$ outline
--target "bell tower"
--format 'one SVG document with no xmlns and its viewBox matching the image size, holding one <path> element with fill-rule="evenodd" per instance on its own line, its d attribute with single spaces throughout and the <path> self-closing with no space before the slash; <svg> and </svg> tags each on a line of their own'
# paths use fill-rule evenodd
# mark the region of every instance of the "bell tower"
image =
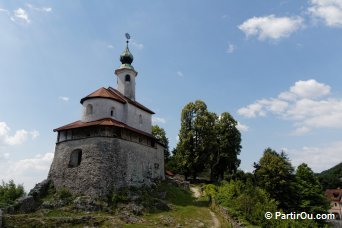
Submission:
<svg viewBox="0 0 342 228">
<path fill-rule="evenodd" d="M 118 77 L 117 82 L 117 90 L 125 96 L 132 100 L 135 100 L 135 78 L 138 74 L 135 70 L 133 66 L 131 65 L 133 61 L 133 56 L 130 52 L 128 47 L 130 36 L 127 32 L 126 34 L 126 47 L 122 54 L 121 53 L 120 58 L 121 66 L 117 69 L 115 71 L 116 76 Z"/>
</svg>

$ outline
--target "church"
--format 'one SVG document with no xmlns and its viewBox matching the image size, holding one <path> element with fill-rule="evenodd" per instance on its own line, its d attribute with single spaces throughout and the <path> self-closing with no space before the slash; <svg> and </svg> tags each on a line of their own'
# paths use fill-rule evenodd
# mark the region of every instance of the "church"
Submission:
<svg viewBox="0 0 342 228">
<path fill-rule="evenodd" d="M 126 33 L 127 45 L 120 57 L 121 66 L 114 71 L 117 78 L 116 88 L 110 87 L 106 88 L 102 87 L 80 100 L 82 107 L 81 120 L 66 125 L 53 130 L 57 133 L 57 139 L 53 161 L 47 178 L 52 181 L 56 189 L 67 188 L 71 193 L 85 195 L 97 198 L 105 197 L 113 191 L 122 187 L 135 186 L 148 186 L 156 180 L 164 179 L 164 153 L 165 147 L 151 134 L 152 128 L 152 119 L 153 111 L 136 101 L 135 91 L 135 81 L 138 74 L 132 65 L 133 57 L 129 49 L 129 35 Z"/>
</svg>

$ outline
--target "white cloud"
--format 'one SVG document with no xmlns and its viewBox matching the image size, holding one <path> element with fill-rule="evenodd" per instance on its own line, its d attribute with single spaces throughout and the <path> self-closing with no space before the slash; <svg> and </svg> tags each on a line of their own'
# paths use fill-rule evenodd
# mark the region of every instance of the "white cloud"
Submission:
<svg viewBox="0 0 342 228">
<path fill-rule="evenodd" d="M 16 131 L 14 135 L 10 135 L 10 129 L 5 122 L 0 122 L 0 145 L 18 145 L 22 144 L 26 141 L 27 141 L 30 136 L 33 139 L 37 138 L 39 136 L 39 132 L 37 130 L 29 131 L 23 129 Z"/>
<path fill-rule="evenodd" d="M 28 8 L 38 11 L 47 12 L 51 12 L 52 10 L 52 8 L 50 7 L 36 7 L 30 4 L 26 4 Z"/>
<path fill-rule="evenodd" d="M 31 23 L 30 22 L 27 12 L 23 9 L 21 8 L 17 8 L 19 9 L 14 10 L 14 16 L 12 17 L 11 18 L 12 21 L 16 21 L 18 19 L 23 22 L 27 23 Z"/>
<path fill-rule="evenodd" d="M 291 134 L 291 135 L 298 136 L 304 135 L 311 131 L 311 129 L 305 126 L 301 126 L 303 127 L 299 127 L 294 130 Z"/>
<path fill-rule="evenodd" d="M 182 71 L 178 71 L 176 72 L 178 76 L 183 77 L 184 75 Z"/>
<path fill-rule="evenodd" d="M 30 132 L 30 134 L 32 138 L 32 139 L 36 139 L 40 134 L 37 130 L 34 130 Z"/>
<path fill-rule="evenodd" d="M 59 99 L 67 102 L 68 100 L 69 102 L 69 97 L 61 96 L 60 95 Z"/>
<path fill-rule="evenodd" d="M 312 0 L 310 1 L 311 5 L 308 9 L 309 14 L 315 18 L 319 18 L 324 20 L 324 21 L 327 26 L 336 27 L 342 27 L 342 1 L 340 0 Z"/>
<path fill-rule="evenodd" d="M 290 36 L 294 32 L 299 29 L 303 26 L 303 19 L 300 17 L 277 17 L 273 15 L 262 17 L 254 17 L 247 20 L 237 27 L 244 32 L 247 37 L 257 36 L 259 40 L 273 39 L 274 40 Z"/>
<path fill-rule="evenodd" d="M 243 124 L 239 122 L 238 121 L 237 128 L 240 132 L 247 132 L 249 129 L 250 128 L 246 125 Z"/>
<path fill-rule="evenodd" d="M 316 172 L 320 172 L 330 168 L 336 165 L 342 161 L 342 141 L 338 141 L 328 144 L 314 147 L 312 146 L 309 147 L 307 146 L 297 149 L 289 149 L 285 152 L 288 154 L 293 165 L 297 166 L 302 163 L 306 163 Z"/>
<path fill-rule="evenodd" d="M 0 12 L 1 12 L 5 13 L 9 15 L 11 13 L 6 9 L 0 8 Z"/>
<path fill-rule="evenodd" d="M 131 42 L 130 43 L 136 48 L 140 50 L 141 50 L 145 47 L 144 46 L 142 43 L 138 43 L 138 42 L 132 39 L 131 38 Z"/>
<path fill-rule="evenodd" d="M 236 49 L 235 45 L 231 44 L 229 44 L 227 49 L 227 53 L 231 54 L 234 53 L 235 49 Z"/>
<path fill-rule="evenodd" d="M 152 123 L 155 124 L 160 123 L 165 124 L 166 122 L 167 121 L 163 118 L 159 117 L 152 117 Z"/>
<path fill-rule="evenodd" d="M 321 97 L 330 94 L 330 86 L 326 85 L 322 83 L 318 83 L 318 82 L 312 79 L 311 80 L 303 81 L 299 81 L 295 83 L 295 85 L 290 88 L 290 92 L 300 98 L 312 98 Z"/>
<path fill-rule="evenodd" d="M 269 113 L 288 120 L 293 121 L 296 128 L 292 133 L 292 135 L 302 135 L 311 131 L 312 128 L 342 128 L 342 99 L 329 97 L 331 90 L 330 86 L 318 82 L 315 80 L 311 79 L 306 81 L 298 81 L 287 91 L 280 93 L 277 98 L 273 98 L 258 100 L 254 103 L 239 109 L 237 114 L 250 118 L 260 116 L 265 116 Z"/>
<path fill-rule="evenodd" d="M 114 46 L 110 44 L 106 46 L 108 47 L 106 48 L 113 49 L 114 47 Z"/>
<path fill-rule="evenodd" d="M 28 191 L 33 188 L 35 184 L 47 178 L 47 176 L 54 154 L 52 153 L 47 153 L 43 155 L 37 155 L 33 158 L 29 158 L 16 161 L 10 160 L 1 161 L 0 158 L 0 164 L 2 168 L 0 170 L 0 176 L 4 181 L 8 181 L 12 179 L 19 184 L 24 184 L 25 190 Z M 6 158 L 6 154 L 3 156 Z"/>
</svg>

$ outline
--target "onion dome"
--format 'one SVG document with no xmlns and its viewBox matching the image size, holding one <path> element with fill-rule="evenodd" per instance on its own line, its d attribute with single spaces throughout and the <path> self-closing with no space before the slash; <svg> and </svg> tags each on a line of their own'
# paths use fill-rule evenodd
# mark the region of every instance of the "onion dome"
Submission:
<svg viewBox="0 0 342 228">
<path fill-rule="evenodd" d="M 127 46 L 123 53 L 120 56 L 120 61 L 124 66 L 124 64 L 128 64 L 130 65 L 133 61 L 133 56 L 130 52 L 128 46 L 128 40 L 127 42 Z"/>
</svg>

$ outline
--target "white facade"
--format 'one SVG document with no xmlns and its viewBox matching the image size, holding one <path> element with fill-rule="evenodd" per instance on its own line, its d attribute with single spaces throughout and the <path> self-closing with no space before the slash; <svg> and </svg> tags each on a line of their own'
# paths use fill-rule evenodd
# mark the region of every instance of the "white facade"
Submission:
<svg viewBox="0 0 342 228">
<path fill-rule="evenodd" d="M 121 103 L 111 99 L 103 98 L 90 98 L 92 99 L 88 99 L 83 102 L 82 121 L 85 122 L 89 122 L 94 121 L 105 118 L 112 118 L 121 122 L 126 122 L 125 116 L 126 117 L 124 109 L 125 109 L 124 104 Z M 91 111 L 89 110 L 92 109 Z"/>
<path fill-rule="evenodd" d="M 128 68 L 120 68 L 116 70 L 115 73 L 117 76 L 117 90 L 125 96 L 129 98 L 134 101 L 135 99 L 135 77 L 137 76 L 137 72 L 135 70 Z"/>
<path fill-rule="evenodd" d="M 130 126 L 148 133 L 151 134 L 152 130 L 152 120 L 151 122 L 152 115 L 149 113 L 131 104 L 128 103 L 126 104 L 127 108 L 127 118 L 125 123 Z"/>
<path fill-rule="evenodd" d="M 84 122 L 89 122 L 99 120 L 105 118 L 111 118 L 124 123 L 129 126 L 148 133 L 151 134 L 152 122 L 151 120 L 152 116 L 151 114 L 129 103 L 123 104 L 114 100 L 105 98 L 93 98 L 85 100 L 83 103 L 82 120 Z"/>
</svg>

